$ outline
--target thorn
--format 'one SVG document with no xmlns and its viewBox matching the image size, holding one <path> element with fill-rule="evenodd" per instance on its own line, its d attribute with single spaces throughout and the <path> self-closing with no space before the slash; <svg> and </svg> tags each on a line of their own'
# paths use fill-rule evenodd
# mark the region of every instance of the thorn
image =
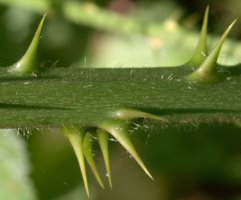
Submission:
<svg viewBox="0 0 241 200">
<path fill-rule="evenodd" d="M 102 182 L 96 166 L 93 156 L 92 148 L 93 140 L 93 135 L 89 132 L 87 132 L 84 138 L 83 145 L 83 151 L 85 158 L 87 161 L 96 179 L 100 186 L 104 189 L 104 186 Z"/>
<path fill-rule="evenodd" d="M 21 59 L 14 64 L 12 65 L 8 68 L 8 72 L 12 73 L 21 74 L 30 74 L 35 73 L 38 69 L 36 59 L 37 50 L 39 42 L 40 36 L 43 26 L 47 13 L 45 13 L 41 20 L 30 45 L 25 53 Z"/>
<path fill-rule="evenodd" d="M 103 157 L 105 165 L 108 180 L 110 188 L 112 189 L 113 188 L 112 186 L 112 182 L 110 166 L 109 154 L 108 145 L 108 133 L 106 131 L 99 129 L 97 131 L 97 137 L 100 147 Z"/>
<path fill-rule="evenodd" d="M 140 118 L 147 118 L 156 120 L 164 122 L 167 122 L 167 120 L 159 116 L 149 113 L 137 110 L 131 109 L 119 109 L 121 110 L 117 110 L 114 114 L 114 116 L 120 119 L 126 120 L 130 120 Z"/>
<path fill-rule="evenodd" d="M 83 142 L 84 132 L 83 130 L 79 130 L 76 128 L 72 127 L 70 128 L 64 127 L 64 129 L 63 130 L 65 135 L 68 139 L 74 151 L 78 161 L 84 184 L 85 189 L 88 197 L 89 197 L 89 192 L 87 175 L 86 170 L 84 157 L 83 148 Z"/>
<path fill-rule="evenodd" d="M 218 42 L 213 50 L 210 54 L 204 61 L 200 66 L 200 67 L 187 77 L 188 80 L 195 81 L 211 82 L 216 81 L 220 78 L 218 74 L 217 67 L 217 60 L 224 42 L 231 30 L 235 23 L 236 23 L 237 19 L 235 19 L 229 26 L 224 33 L 221 38 Z"/>
<path fill-rule="evenodd" d="M 207 48 L 207 30 L 208 24 L 209 10 L 209 6 L 207 6 L 205 12 L 202 25 L 201 33 L 199 39 L 198 44 L 197 46 L 194 54 L 190 60 L 191 61 L 188 61 L 187 65 L 193 67 L 198 67 L 205 59 L 208 53 Z"/>
<path fill-rule="evenodd" d="M 136 161 L 139 165 L 150 178 L 153 179 L 153 178 L 147 169 L 137 152 L 134 146 L 133 145 L 128 133 L 128 128 L 124 121 L 109 121 L 101 125 L 100 128 L 108 132 L 114 137 L 116 138 L 116 139 L 127 151 Z"/>
</svg>

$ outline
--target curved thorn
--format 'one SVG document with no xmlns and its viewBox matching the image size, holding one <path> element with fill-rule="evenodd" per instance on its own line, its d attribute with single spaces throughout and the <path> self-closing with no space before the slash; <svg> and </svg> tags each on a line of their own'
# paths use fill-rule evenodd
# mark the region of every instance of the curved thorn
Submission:
<svg viewBox="0 0 241 200">
<path fill-rule="evenodd" d="M 115 117 L 120 118 L 118 119 L 129 120 L 140 118 L 147 118 L 156 120 L 164 122 L 167 122 L 167 120 L 159 116 L 149 113 L 137 110 L 131 109 L 122 109 L 118 110 L 114 113 Z"/>
<path fill-rule="evenodd" d="M 96 166 L 95 162 L 93 158 L 92 146 L 93 142 L 93 137 L 91 133 L 89 132 L 87 132 L 84 138 L 83 145 L 83 151 L 85 158 L 87 161 L 97 181 L 102 188 L 104 188 L 104 186 L 102 182 Z"/>
<path fill-rule="evenodd" d="M 35 33 L 34 37 L 30 45 L 27 50 L 23 56 L 19 61 L 12 65 L 8 68 L 8 72 L 20 74 L 30 74 L 35 72 L 38 70 L 37 67 L 36 58 L 37 50 L 39 42 L 40 36 L 45 19 L 47 14 L 44 14 Z"/>
<path fill-rule="evenodd" d="M 200 37 L 194 54 L 190 60 L 187 64 L 189 66 L 196 67 L 200 65 L 205 59 L 208 53 L 207 48 L 207 30 L 208 24 L 209 10 L 209 6 L 207 6 L 205 11 L 205 15 L 204 15 L 202 27 Z"/>
<path fill-rule="evenodd" d="M 112 186 L 112 182 L 110 166 L 109 154 L 108 145 L 108 133 L 106 131 L 99 129 L 97 131 L 97 137 L 103 157 L 105 165 L 107 176 L 110 188 L 112 189 L 113 188 Z"/>
<path fill-rule="evenodd" d="M 129 136 L 127 128 L 128 128 L 125 123 L 126 122 L 114 120 L 116 121 L 109 121 L 105 123 L 104 123 L 99 127 L 106 131 L 110 133 L 112 136 L 116 138 L 119 143 L 123 146 L 136 161 L 139 165 L 150 178 L 153 179 L 153 178 L 149 172 L 141 159 L 132 143 L 132 142 Z"/>
<path fill-rule="evenodd" d="M 237 19 L 231 23 L 224 33 L 221 38 L 216 45 L 214 49 L 201 65 L 200 67 L 187 77 L 188 80 L 197 81 L 204 81 L 209 82 L 216 81 L 217 77 L 218 79 L 217 68 L 216 70 L 217 64 L 217 60 L 223 44 L 225 40 L 230 32 L 235 23 L 236 23 Z"/>
<path fill-rule="evenodd" d="M 64 127 L 64 132 L 70 143 L 74 151 L 78 161 L 84 184 L 85 189 L 88 196 L 89 196 L 89 192 L 87 175 L 86 170 L 84 157 L 83 148 L 83 142 L 84 132 L 83 130 L 79 130 L 76 128 L 72 127 L 70 128 Z"/>
</svg>

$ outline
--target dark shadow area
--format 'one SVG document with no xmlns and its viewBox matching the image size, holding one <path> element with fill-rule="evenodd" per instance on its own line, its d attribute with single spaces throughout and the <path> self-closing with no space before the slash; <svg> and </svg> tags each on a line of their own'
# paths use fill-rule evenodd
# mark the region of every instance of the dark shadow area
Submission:
<svg viewBox="0 0 241 200">
<path fill-rule="evenodd" d="M 230 67 L 227 69 L 227 66 L 226 69 L 229 76 L 240 76 L 241 74 L 241 64 L 240 64 Z"/>
<path fill-rule="evenodd" d="M 241 110 L 223 109 L 216 109 L 198 108 L 162 108 L 164 109 L 156 108 L 148 108 L 148 109 L 136 107 L 132 107 L 132 109 L 142 110 L 140 111 L 151 113 L 157 115 L 163 115 L 180 114 L 193 114 L 204 113 L 202 114 L 209 113 L 213 113 L 211 114 L 218 113 L 240 113 L 241 111 Z"/>
<path fill-rule="evenodd" d="M 32 81 L 47 80 L 57 80 L 61 78 L 62 77 L 55 75 L 57 76 L 51 75 L 46 76 L 42 75 L 38 75 L 37 77 L 31 76 L 13 76 L 15 77 L 8 76 L 4 77 L 0 77 L 0 82 L 18 81 Z"/>
<path fill-rule="evenodd" d="M 72 110 L 72 108 L 59 107 L 47 106 L 30 105 L 18 104 L 1 103 L 0 103 L 0 109 L 28 109 L 26 110 L 32 109 L 36 110 L 40 109 L 57 110 Z"/>
</svg>

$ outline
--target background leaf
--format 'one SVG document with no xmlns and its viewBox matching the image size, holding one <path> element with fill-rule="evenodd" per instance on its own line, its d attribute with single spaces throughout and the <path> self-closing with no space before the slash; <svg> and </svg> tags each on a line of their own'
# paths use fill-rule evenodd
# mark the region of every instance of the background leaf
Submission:
<svg viewBox="0 0 241 200">
<path fill-rule="evenodd" d="M 13 130 L 0 130 L 0 178 L 0 199 L 13 200 L 35 200 L 36 196 L 35 191 L 33 185 L 29 176 L 30 172 L 30 166 L 27 152 L 24 140 L 22 139 L 20 135 L 17 135 L 17 131 Z"/>
</svg>

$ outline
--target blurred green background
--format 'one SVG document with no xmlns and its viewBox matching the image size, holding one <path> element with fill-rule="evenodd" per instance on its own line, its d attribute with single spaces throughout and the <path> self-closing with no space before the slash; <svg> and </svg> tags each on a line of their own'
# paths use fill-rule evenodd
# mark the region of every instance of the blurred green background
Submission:
<svg viewBox="0 0 241 200">
<path fill-rule="evenodd" d="M 202 16 L 207 5 L 211 6 L 209 33 L 214 37 L 219 36 L 233 19 L 240 17 L 241 9 L 241 2 L 237 0 L 228 1 L 208 0 L 196 1 L 178 0 L 60 0 L 0 0 L 0 67 L 8 66 L 17 60 L 24 52 L 30 42 L 39 21 L 44 10 L 39 9 L 43 2 L 51 8 L 44 29 L 39 50 L 39 64 L 48 67 L 68 67 L 72 65 L 78 65 L 82 67 L 138 67 L 178 65 L 186 61 L 192 53 L 196 43 L 202 20 Z M 202 200 L 241 200 L 241 132 L 240 128 L 216 124 L 216 125 L 185 126 L 176 128 L 163 128 L 151 121 L 144 121 L 133 134 L 133 139 L 142 157 L 155 179 L 154 181 L 150 180 L 120 146 L 117 142 L 111 141 L 111 164 L 114 190 L 101 190 L 92 176 L 89 172 L 91 200 Z M 87 199 L 82 183 L 78 165 L 73 152 L 68 142 L 62 134 L 56 130 L 26 130 L 19 131 L 7 130 L 1 131 L 0 160 L 0 199 L 47 200 L 82 200 Z M 173 31 L 169 32 L 160 28 L 162 37 L 152 36 L 141 33 L 125 34 L 119 30 L 113 31 L 101 30 L 87 24 L 82 25 L 66 17 L 62 8 L 65 3 L 73 1 L 91 6 L 96 5 L 108 12 L 118 13 L 122 16 L 128 18 L 132 17 L 147 23 L 156 23 L 172 25 Z M 223 63 L 235 63 L 240 61 L 240 40 L 241 36 L 240 21 L 230 36 L 237 50 L 230 49 L 222 54 L 221 58 Z M 96 158 L 101 174 L 105 174 L 100 151 L 95 149 Z"/>
</svg>

